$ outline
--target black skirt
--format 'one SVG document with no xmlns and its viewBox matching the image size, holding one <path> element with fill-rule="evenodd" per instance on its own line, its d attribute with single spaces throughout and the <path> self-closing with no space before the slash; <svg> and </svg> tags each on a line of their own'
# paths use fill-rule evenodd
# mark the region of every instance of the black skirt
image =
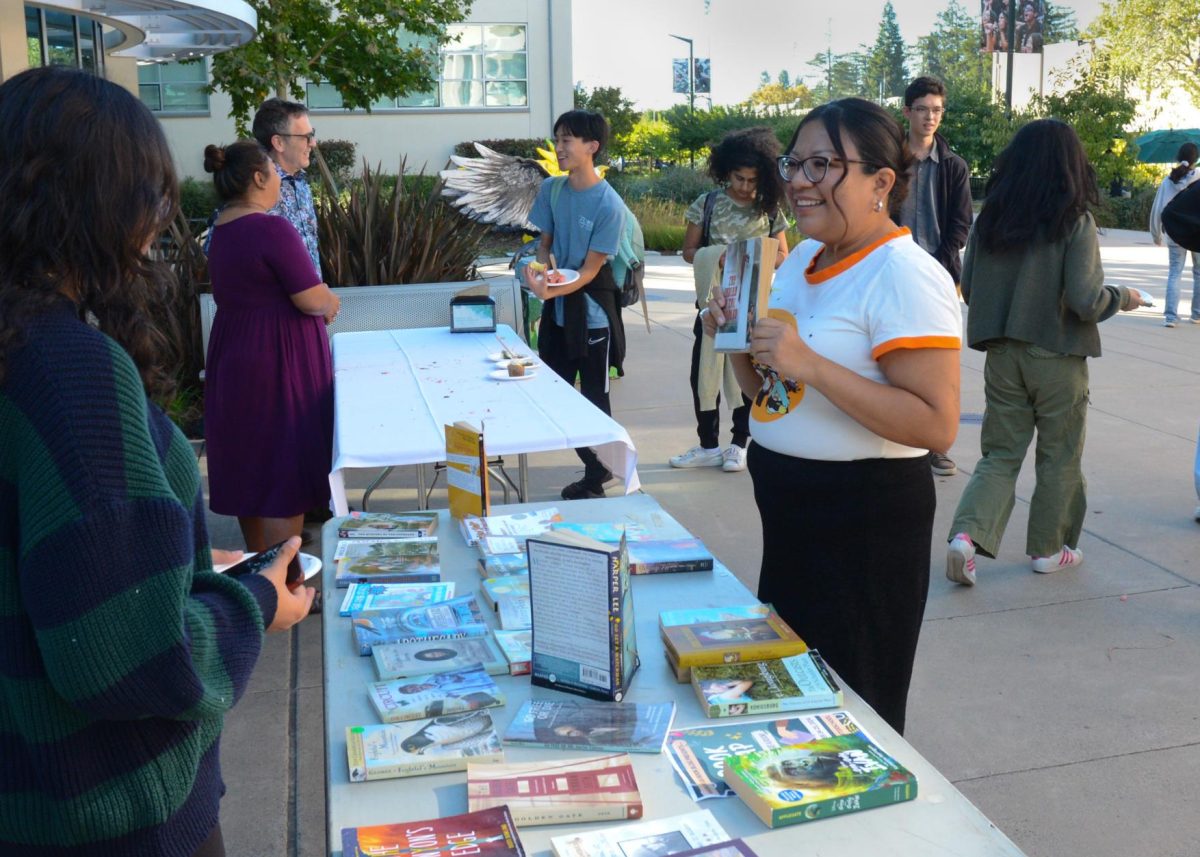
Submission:
<svg viewBox="0 0 1200 857">
<path fill-rule="evenodd" d="M 751 444 L 748 462 L 763 528 L 763 557 L 757 597 L 774 605 L 779 614 L 899 733 L 904 727 L 907 696 L 928 589 L 933 519 L 936 501 L 928 456 L 903 459 L 874 459 L 832 462 L 795 458 Z"/>
</svg>

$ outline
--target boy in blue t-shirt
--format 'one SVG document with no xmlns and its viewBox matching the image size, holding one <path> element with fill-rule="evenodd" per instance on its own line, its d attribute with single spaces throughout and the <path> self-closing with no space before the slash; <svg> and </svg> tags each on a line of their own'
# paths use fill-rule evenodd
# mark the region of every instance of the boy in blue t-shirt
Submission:
<svg viewBox="0 0 1200 857">
<path fill-rule="evenodd" d="M 618 300 L 619 291 L 608 260 L 616 252 L 624 221 L 624 205 L 610 185 L 596 174 L 594 165 L 608 140 L 608 124 L 600 113 L 574 109 L 558 117 L 554 127 L 555 149 L 560 169 L 568 171 L 567 181 L 548 179 L 542 183 L 529 220 L 542 231 L 536 260 L 548 265 L 552 252 L 559 267 L 579 271 L 579 278 L 566 284 L 554 271 L 537 272 L 526 266 L 524 279 L 531 291 L 545 302 L 538 334 L 539 357 L 562 378 L 572 385 L 578 372 L 582 395 L 609 416 L 609 367 L 621 367 L 626 347 Z M 563 499 L 604 497 L 603 485 L 614 477 L 590 447 L 576 449 L 585 466 L 584 478 L 563 488 Z"/>
</svg>

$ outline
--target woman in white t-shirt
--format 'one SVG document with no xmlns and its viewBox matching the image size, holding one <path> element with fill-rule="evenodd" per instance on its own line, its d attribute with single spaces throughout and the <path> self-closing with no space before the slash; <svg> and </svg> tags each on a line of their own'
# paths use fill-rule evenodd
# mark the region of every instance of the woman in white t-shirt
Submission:
<svg viewBox="0 0 1200 857">
<path fill-rule="evenodd" d="M 1164 327 L 1174 328 L 1178 320 L 1179 285 L 1189 252 L 1174 242 L 1164 231 L 1162 223 L 1162 212 L 1177 195 L 1200 177 L 1200 172 L 1195 168 L 1200 154 L 1200 150 L 1194 142 L 1182 144 L 1177 155 L 1177 164 L 1161 183 L 1152 206 L 1150 218 L 1150 231 L 1155 244 L 1162 246 L 1165 238 L 1169 254 L 1169 262 L 1164 309 Z M 1193 285 L 1190 319 L 1194 324 L 1200 324 L 1200 253 L 1191 252 Z"/>
<path fill-rule="evenodd" d="M 750 354 L 733 357 L 741 388 L 752 397 L 750 468 L 763 527 L 763 558 L 758 591 L 896 730 L 903 731 L 908 688 L 927 593 L 935 497 L 927 450 L 950 448 L 958 427 L 961 314 L 951 277 L 893 219 L 905 194 L 910 156 L 902 127 L 883 109 L 862 99 L 844 99 L 821 106 L 805 116 L 779 164 L 799 231 L 812 237 L 790 253 L 772 284 L 768 315 L 755 325 Z M 719 294 L 704 312 L 705 333 L 712 335 L 725 316 Z"/>
</svg>

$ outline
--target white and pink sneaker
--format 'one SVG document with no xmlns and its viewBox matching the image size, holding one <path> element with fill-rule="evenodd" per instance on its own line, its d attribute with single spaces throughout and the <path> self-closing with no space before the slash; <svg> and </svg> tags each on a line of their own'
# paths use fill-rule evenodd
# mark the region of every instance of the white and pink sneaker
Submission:
<svg viewBox="0 0 1200 857">
<path fill-rule="evenodd" d="M 1076 567 L 1082 564 L 1083 558 L 1081 550 L 1064 546 L 1060 553 L 1045 557 L 1031 557 L 1032 568 L 1034 572 L 1045 574 L 1051 573 L 1070 568 Z"/>
<path fill-rule="evenodd" d="M 954 582 L 969 586 L 974 586 L 976 582 L 975 555 L 975 548 L 969 535 L 965 533 L 958 533 L 949 541 L 946 563 L 946 575 L 948 579 Z"/>
</svg>

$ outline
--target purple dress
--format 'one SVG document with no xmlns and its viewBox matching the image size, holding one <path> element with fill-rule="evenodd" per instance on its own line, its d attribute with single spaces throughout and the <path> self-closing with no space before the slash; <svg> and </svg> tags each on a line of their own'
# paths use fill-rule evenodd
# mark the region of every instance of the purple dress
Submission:
<svg viewBox="0 0 1200 857">
<path fill-rule="evenodd" d="M 322 282 L 295 228 L 285 218 L 252 213 L 215 228 L 208 263 L 217 310 L 208 346 L 205 387 L 205 426 L 212 511 L 219 514 L 250 517 L 290 517 L 329 503 L 328 476 L 332 462 L 333 402 L 331 355 L 323 317 L 304 315 L 289 297 Z"/>
</svg>

